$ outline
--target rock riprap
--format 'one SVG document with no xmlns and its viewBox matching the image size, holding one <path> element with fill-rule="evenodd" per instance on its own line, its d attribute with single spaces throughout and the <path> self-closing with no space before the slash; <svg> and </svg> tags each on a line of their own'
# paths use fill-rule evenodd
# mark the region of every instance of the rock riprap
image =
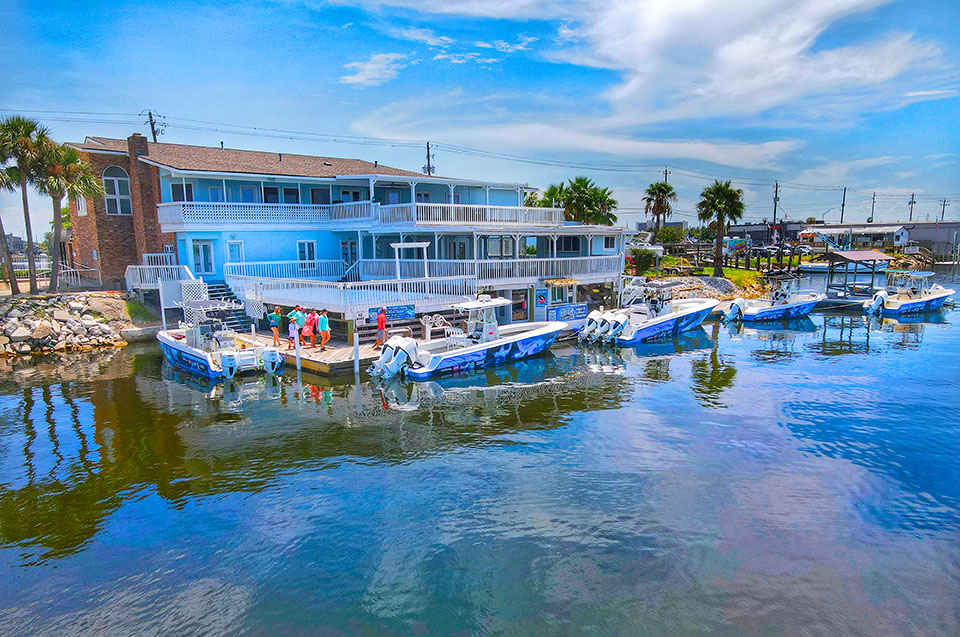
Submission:
<svg viewBox="0 0 960 637">
<path fill-rule="evenodd" d="M 18 297 L 0 302 L 0 356 L 14 356 L 53 352 L 60 353 L 86 350 L 98 347 L 121 347 L 126 345 L 122 332 L 135 327 L 131 321 L 126 304 L 127 297 L 121 293 L 89 292 L 72 294 L 59 294 Z"/>
</svg>

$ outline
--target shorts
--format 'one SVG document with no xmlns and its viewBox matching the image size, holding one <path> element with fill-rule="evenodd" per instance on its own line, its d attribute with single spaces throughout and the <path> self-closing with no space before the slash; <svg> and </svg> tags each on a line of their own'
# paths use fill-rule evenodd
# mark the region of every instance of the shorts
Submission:
<svg viewBox="0 0 960 637">
<path fill-rule="evenodd" d="M 382 340 L 385 339 L 386 334 L 386 330 L 384 329 L 378 329 L 377 332 L 377 338 Z"/>
</svg>

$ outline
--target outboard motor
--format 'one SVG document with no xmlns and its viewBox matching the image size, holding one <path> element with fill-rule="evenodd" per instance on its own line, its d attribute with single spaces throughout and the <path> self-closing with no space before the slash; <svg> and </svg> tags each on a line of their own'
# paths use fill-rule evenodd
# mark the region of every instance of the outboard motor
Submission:
<svg viewBox="0 0 960 637">
<path fill-rule="evenodd" d="M 614 311 L 607 311 L 602 314 L 599 320 L 597 328 L 592 333 L 590 340 L 594 342 L 599 342 L 603 340 L 604 336 L 611 328 L 614 315 Z"/>
<path fill-rule="evenodd" d="M 221 367 L 223 376 L 229 379 L 234 377 L 240 368 L 240 360 L 239 353 L 234 351 L 222 351 L 220 357 Z"/>
<path fill-rule="evenodd" d="M 600 310 L 593 310 L 588 315 L 584 326 L 578 335 L 578 340 L 582 341 L 591 339 L 592 333 L 599 327 L 600 319 L 603 314 Z"/>
<path fill-rule="evenodd" d="M 384 346 L 380 358 L 375 361 L 368 370 L 371 375 L 380 377 L 385 379 L 392 378 L 400 374 L 404 368 L 416 361 L 418 357 L 417 343 L 415 339 L 402 336 L 395 336 L 390 338 Z"/>
<path fill-rule="evenodd" d="M 737 297 L 731 304 L 724 313 L 724 320 L 728 322 L 743 318 L 746 303 L 743 298 Z"/>
<path fill-rule="evenodd" d="M 273 347 L 266 347 L 263 352 L 263 366 L 266 371 L 271 374 L 279 374 L 282 372 L 283 364 L 283 356 L 277 348 Z"/>
<path fill-rule="evenodd" d="M 619 312 L 621 313 L 614 313 L 610 320 L 610 326 L 602 338 L 605 343 L 614 343 L 627 324 L 629 317 L 627 313 Z"/>
<path fill-rule="evenodd" d="M 864 304 L 864 310 L 866 314 L 876 314 L 882 311 L 888 296 L 887 290 L 878 290 L 870 301 Z"/>
</svg>

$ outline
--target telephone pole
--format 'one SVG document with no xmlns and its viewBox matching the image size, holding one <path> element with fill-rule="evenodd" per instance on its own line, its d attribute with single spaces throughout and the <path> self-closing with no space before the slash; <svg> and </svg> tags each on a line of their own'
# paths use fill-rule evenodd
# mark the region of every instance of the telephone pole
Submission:
<svg viewBox="0 0 960 637">
<path fill-rule="evenodd" d="M 871 223 L 874 221 L 874 214 L 876 198 L 876 194 L 874 191 L 872 196 L 871 213 L 868 222 Z"/>
<path fill-rule="evenodd" d="M 156 125 L 152 111 L 153 110 L 148 110 L 148 118 L 151 131 L 152 135 L 153 142 L 156 143 L 157 141 L 157 132 Z"/>
<path fill-rule="evenodd" d="M 663 171 L 664 179 L 664 183 L 668 183 L 668 176 L 669 172 L 667 166 L 665 166 Z"/>
<path fill-rule="evenodd" d="M 843 224 L 845 205 L 846 187 L 843 188 L 843 193 L 841 206 L 840 219 L 840 223 Z"/>
<path fill-rule="evenodd" d="M 915 193 L 911 193 L 911 199 L 909 203 L 909 221 L 912 221 L 915 202 Z"/>
<path fill-rule="evenodd" d="M 424 173 L 429 176 L 432 176 L 436 168 L 432 165 L 432 157 L 430 149 L 430 142 L 426 142 L 426 164 L 423 169 Z"/>
<path fill-rule="evenodd" d="M 947 200 L 943 198 L 942 202 L 941 221 L 944 221 L 945 217 L 945 208 L 948 204 Z"/>
</svg>

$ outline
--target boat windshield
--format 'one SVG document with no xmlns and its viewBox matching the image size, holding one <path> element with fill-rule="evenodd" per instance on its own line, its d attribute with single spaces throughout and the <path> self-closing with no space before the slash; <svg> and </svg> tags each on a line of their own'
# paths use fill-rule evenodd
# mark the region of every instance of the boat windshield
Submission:
<svg viewBox="0 0 960 637">
<path fill-rule="evenodd" d="M 887 278 L 886 287 L 888 292 L 913 296 L 920 294 L 929 287 L 929 279 L 935 274 L 932 272 L 918 272 L 899 270 L 888 270 L 886 274 Z"/>
</svg>

